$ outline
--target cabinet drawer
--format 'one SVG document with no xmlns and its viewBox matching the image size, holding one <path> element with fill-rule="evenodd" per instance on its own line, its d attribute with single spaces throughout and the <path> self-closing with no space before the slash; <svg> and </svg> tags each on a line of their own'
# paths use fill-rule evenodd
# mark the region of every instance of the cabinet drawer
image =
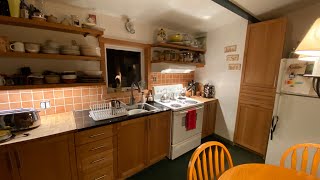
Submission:
<svg viewBox="0 0 320 180">
<path fill-rule="evenodd" d="M 113 164 L 113 149 L 106 151 L 91 155 L 92 156 L 83 157 L 79 159 L 78 160 L 80 164 L 81 170 L 84 172 L 95 169 L 99 169 L 102 166 L 112 166 Z"/>
<path fill-rule="evenodd" d="M 113 136 L 113 125 L 107 125 L 109 126 L 105 126 L 92 129 L 83 131 L 81 132 L 76 133 L 75 137 L 75 141 L 77 146 L 80 145 L 85 144 L 99 140 L 109 137 Z"/>
<path fill-rule="evenodd" d="M 112 149 L 113 149 L 113 137 L 111 137 L 104 139 L 100 140 L 90 143 L 80 146 L 76 148 L 78 157 L 83 158 L 81 157 L 86 157 L 102 152 Z"/>
<path fill-rule="evenodd" d="M 80 179 L 85 180 L 109 180 L 113 179 L 113 166 L 104 166 L 104 167 L 97 169 L 91 172 L 83 173 L 82 178 Z"/>
</svg>

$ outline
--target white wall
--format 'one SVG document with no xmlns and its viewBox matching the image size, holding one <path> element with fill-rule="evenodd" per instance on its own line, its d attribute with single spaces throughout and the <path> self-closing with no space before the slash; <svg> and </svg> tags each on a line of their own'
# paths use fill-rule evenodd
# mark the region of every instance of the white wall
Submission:
<svg viewBox="0 0 320 180">
<path fill-rule="evenodd" d="M 89 36 L 85 38 L 83 36 L 74 34 L 51 31 L 19 27 L 3 25 L 0 25 L 0 36 L 7 36 L 10 41 L 34 42 L 43 44 L 47 39 L 53 40 L 63 45 L 71 44 L 71 40 L 75 40 L 80 44 L 98 45 L 97 39 Z M 15 73 L 18 67 L 29 66 L 35 72 L 39 72 L 44 70 L 63 71 L 78 70 L 76 71 L 85 70 L 97 70 L 101 68 L 98 62 L 76 61 L 65 61 L 42 59 L 38 59 L 10 58 L 0 58 L 1 64 L 0 69 L 0 73 L 11 74 Z M 138 22 L 135 23 L 136 32 L 135 34 L 131 34 L 126 31 L 124 24 L 124 20 L 119 17 L 109 16 L 97 13 L 97 25 L 100 27 L 105 28 L 104 37 L 108 37 L 112 38 L 145 43 L 152 43 L 153 39 L 153 33 L 156 27 Z M 44 9 L 46 14 L 52 14 L 57 17 L 60 22 L 65 17 L 69 17 L 69 15 L 74 14 L 79 16 L 81 20 L 85 20 L 89 13 L 94 13 L 93 11 L 55 2 L 53 1 L 45 1 Z"/>
<path fill-rule="evenodd" d="M 245 45 L 246 32 L 247 26 L 248 21 L 239 17 L 238 20 L 215 30 L 208 32 L 207 43 L 206 64 L 204 68 L 197 69 L 195 73 L 196 81 L 204 83 L 211 83 L 215 86 L 216 92 L 216 98 L 219 99 L 219 104 L 217 112 L 217 118 L 216 122 L 215 133 L 229 140 L 233 141 L 233 138 L 235 126 L 237 109 L 239 95 L 241 72 L 241 70 L 235 71 L 231 71 L 226 68 L 228 64 L 226 60 L 226 55 L 228 55 L 224 53 L 224 47 L 231 45 L 237 45 L 237 51 L 236 53 L 240 55 L 239 62 L 242 64 Z"/>
</svg>

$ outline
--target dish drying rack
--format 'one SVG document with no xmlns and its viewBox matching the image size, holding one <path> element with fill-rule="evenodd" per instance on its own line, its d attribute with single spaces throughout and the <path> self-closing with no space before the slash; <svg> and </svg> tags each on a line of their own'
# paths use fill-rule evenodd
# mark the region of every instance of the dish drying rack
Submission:
<svg viewBox="0 0 320 180">
<path fill-rule="evenodd" d="M 89 116 L 94 120 L 97 121 L 109 119 L 119 117 L 128 115 L 128 111 L 126 110 L 126 106 L 123 102 L 116 100 L 112 100 L 110 101 L 106 101 L 102 103 L 98 104 L 91 105 L 90 108 Z"/>
</svg>

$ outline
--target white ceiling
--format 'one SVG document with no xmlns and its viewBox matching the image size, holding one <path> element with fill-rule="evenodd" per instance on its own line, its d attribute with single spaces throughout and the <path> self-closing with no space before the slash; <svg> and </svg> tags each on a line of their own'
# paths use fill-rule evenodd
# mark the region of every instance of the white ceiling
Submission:
<svg viewBox="0 0 320 180">
<path fill-rule="evenodd" d="M 319 0 L 229 0 L 231 1 L 240 7 L 256 17 L 257 17 L 263 20 L 277 17 L 282 16 L 288 13 L 313 4 L 318 3 L 319 3 Z"/>
<path fill-rule="evenodd" d="M 233 22 L 242 18 L 239 16 L 210 0 L 67 0 L 51 0 L 53 1 L 89 9 L 95 9 L 96 11 L 106 15 L 119 16 L 127 15 L 133 20 L 152 24 L 157 26 L 161 26 L 173 29 L 189 31 L 200 31 L 205 32 Z M 311 4 L 312 3 L 319 2 L 319 0 L 231 0 L 231 1 L 255 16 L 263 20 L 280 16 L 286 14 L 286 13 Z"/>
<path fill-rule="evenodd" d="M 273 10 L 290 4 L 295 3 L 302 0 L 231 0 L 231 1 L 252 13 L 254 15 L 258 16 L 265 13 L 269 12 Z"/>
<path fill-rule="evenodd" d="M 127 15 L 134 20 L 153 24 L 154 25 L 163 26 L 169 28 L 190 31 L 208 31 L 240 19 L 242 18 L 219 5 L 211 1 L 213 0 L 140 0 L 67 0 L 69 1 L 61 0 L 55 0 L 55 2 L 60 1 L 60 2 L 84 8 L 93 9 L 104 14 L 115 16 Z"/>
</svg>

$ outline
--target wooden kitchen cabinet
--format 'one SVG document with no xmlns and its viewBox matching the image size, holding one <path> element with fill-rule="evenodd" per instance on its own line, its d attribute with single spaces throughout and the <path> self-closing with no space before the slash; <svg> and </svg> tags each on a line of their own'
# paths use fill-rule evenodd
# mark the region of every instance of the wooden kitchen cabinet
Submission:
<svg viewBox="0 0 320 180">
<path fill-rule="evenodd" d="M 238 108 L 234 139 L 235 143 L 256 152 L 265 157 L 272 117 L 272 112 L 274 104 L 276 89 L 278 75 L 280 64 L 282 57 L 283 49 L 285 38 L 286 24 L 287 20 L 285 18 L 281 18 L 272 20 L 248 25 L 245 53 L 242 74 Z"/>
<path fill-rule="evenodd" d="M 241 85 L 254 86 L 269 88 L 275 88 L 279 69 L 280 61 L 282 57 L 284 43 L 285 39 L 286 23 L 287 20 L 284 18 L 277 19 L 248 25 L 245 54 L 244 55 L 244 60 L 242 78 Z"/>
<path fill-rule="evenodd" d="M 168 155 L 170 140 L 170 126 L 171 112 L 164 112 L 162 113 L 157 114 L 150 116 L 149 115 L 148 126 L 148 164 L 154 164 Z"/>
<path fill-rule="evenodd" d="M 67 180 L 77 179 L 76 168 L 76 164 L 74 144 L 74 138 L 73 134 L 68 134 L 54 137 L 50 137 L 38 140 L 22 143 L 17 144 L 13 149 L 15 156 L 21 180 L 61 180 Z"/>
<path fill-rule="evenodd" d="M 105 126 L 99 127 L 75 133 L 76 151 L 77 159 L 78 175 L 80 180 L 92 180 L 96 179 L 103 180 L 108 180 L 115 179 L 114 173 L 116 161 L 116 141 L 115 130 L 114 125 L 107 125 Z"/>
<path fill-rule="evenodd" d="M 240 104 L 239 107 L 237 117 L 237 133 L 235 139 L 238 144 L 248 148 L 264 156 L 267 146 L 269 132 L 269 129 L 271 125 L 272 115 L 272 109 L 269 109 L 262 107 L 254 105 Z"/>
<path fill-rule="evenodd" d="M 11 157 L 9 149 L 5 146 L 1 146 L 3 147 L 0 147 L 0 178 L 6 180 L 12 180 L 19 179 L 19 176 L 16 175 L 18 175 L 16 171 L 15 173 L 15 169 L 17 172 L 17 169 L 14 162 L 12 157 Z"/>
<path fill-rule="evenodd" d="M 126 121 L 118 123 L 118 132 L 117 134 L 118 138 L 117 143 L 118 141 L 118 178 L 124 178 L 128 177 L 145 168 L 147 164 L 147 133 L 148 129 L 147 124 L 147 117 L 143 117 L 135 119 Z"/>
<path fill-rule="evenodd" d="M 202 138 L 206 137 L 214 133 L 215 127 L 216 117 L 217 101 L 208 101 L 210 102 L 205 102 L 204 105 L 203 123 L 202 128 Z"/>
<path fill-rule="evenodd" d="M 148 166 L 153 164 L 164 158 L 168 155 L 170 140 L 170 130 L 171 112 L 164 112 L 160 113 L 119 123 L 117 124 L 118 128 L 117 135 L 118 136 L 117 141 L 118 145 L 117 149 L 118 159 L 118 178 L 126 178 L 140 171 Z"/>
</svg>

